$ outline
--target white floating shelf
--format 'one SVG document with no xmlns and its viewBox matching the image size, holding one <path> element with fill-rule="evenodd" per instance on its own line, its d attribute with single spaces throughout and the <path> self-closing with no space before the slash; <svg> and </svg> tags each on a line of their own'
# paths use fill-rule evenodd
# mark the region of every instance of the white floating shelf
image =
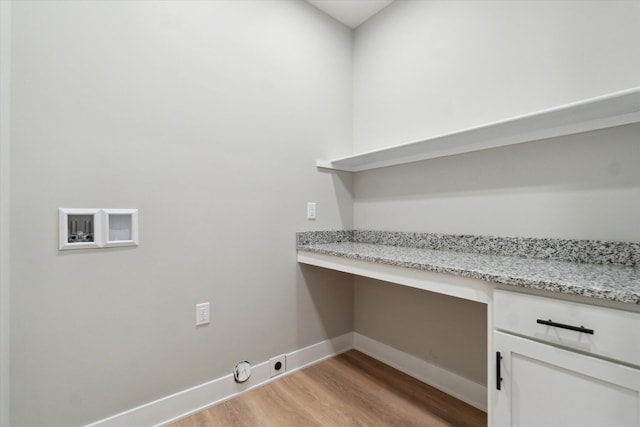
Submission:
<svg viewBox="0 0 640 427">
<path fill-rule="evenodd" d="M 527 142 L 640 122 L 640 86 L 632 89 L 613 93 L 549 109 L 451 133 L 436 136 L 421 140 L 326 161 L 318 160 L 316 167 L 354 172 L 407 163 L 423 160 Z"/>
</svg>

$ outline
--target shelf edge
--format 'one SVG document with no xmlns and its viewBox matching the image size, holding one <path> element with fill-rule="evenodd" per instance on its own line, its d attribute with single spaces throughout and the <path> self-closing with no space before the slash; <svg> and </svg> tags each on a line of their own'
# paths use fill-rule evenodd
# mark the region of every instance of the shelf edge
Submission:
<svg viewBox="0 0 640 427">
<path fill-rule="evenodd" d="M 317 160 L 317 168 L 356 172 L 476 151 L 585 132 L 640 122 L 640 86 L 627 90 L 613 93 L 512 118 L 415 141 L 330 160 Z M 538 122 L 552 122 L 548 127 L 543 126 L 537 127 Z M 579 113 L 583 114 L 576 119 L 572 116 Z M 604 109 L 606 114 L 596 116 Z M 518 131 L 519 126 L 523 131 Z"/>
</svg>

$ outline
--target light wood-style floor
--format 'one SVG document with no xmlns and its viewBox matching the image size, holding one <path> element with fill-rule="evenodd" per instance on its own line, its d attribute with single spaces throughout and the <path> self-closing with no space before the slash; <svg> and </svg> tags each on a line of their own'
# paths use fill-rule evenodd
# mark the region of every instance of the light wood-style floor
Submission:
<svg viewBox="0 0 640 427">
<path fill-rule="evenodd" d="M 485 427 L 487 423 L 486 413 L 477 409 L 365 355 L 352 350 L 281 378 L 273 382 L 174 423 L 169 427 L 225 426 L 267 427 L 338 426 L 399 426 L 442 427 L 446 426 Z"/>
</svg>

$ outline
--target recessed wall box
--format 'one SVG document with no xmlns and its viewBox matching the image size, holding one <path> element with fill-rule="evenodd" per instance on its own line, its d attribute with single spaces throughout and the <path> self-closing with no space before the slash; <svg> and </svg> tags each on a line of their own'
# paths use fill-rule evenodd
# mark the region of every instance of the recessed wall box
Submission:
<svg viewBox="0 0 640 427">
<path fill-rule="evenodd" d="M 93 209 L 59 208 L 59 250 L 82 249 L 138 245 L 138 209 Z"/>
<path fill-rule="evenodd" d="M 104 217 L 103 225 L 104 247 L 129 246 L 138 246 L 138 209 L 103 209 Z"/>
<path fill-rule="evenodd" d="M 98 248 L 102 246 L 101 232 L 102 228 L 102 213 L 100 209 L 79 209 L 59 208 L 59 250 L 77 249 Z"/>
</svg>

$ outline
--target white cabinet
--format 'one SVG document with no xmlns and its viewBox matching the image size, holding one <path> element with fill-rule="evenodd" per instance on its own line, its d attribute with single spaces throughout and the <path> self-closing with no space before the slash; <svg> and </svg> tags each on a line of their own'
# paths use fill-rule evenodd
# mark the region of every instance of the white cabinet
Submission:
<svg viewBox="0 0 640 427">
<path fill-rule="evenodd" d="M 493 414 L 494 426 L 544 427 L 640 427 L 640 370 L 619 364 L 505 333 L 494 332 L 494 347 L 501 356 L 499 373 L 502 378 L 500 390 L 494 389 L 494 409 Z"/>
<path fill-rule="evenodd" d="M 640 427 L 640 359 L 636 358 L 640 349 L 640 341 L 636 340 L 640 324 L 640 314 L 556 300 L 506 291 L 496 290 L 494 294 L 494 328 L 493 339 L 495 375 L 491 382 L 493 426 L 544 427 Z"/>
</svg>

